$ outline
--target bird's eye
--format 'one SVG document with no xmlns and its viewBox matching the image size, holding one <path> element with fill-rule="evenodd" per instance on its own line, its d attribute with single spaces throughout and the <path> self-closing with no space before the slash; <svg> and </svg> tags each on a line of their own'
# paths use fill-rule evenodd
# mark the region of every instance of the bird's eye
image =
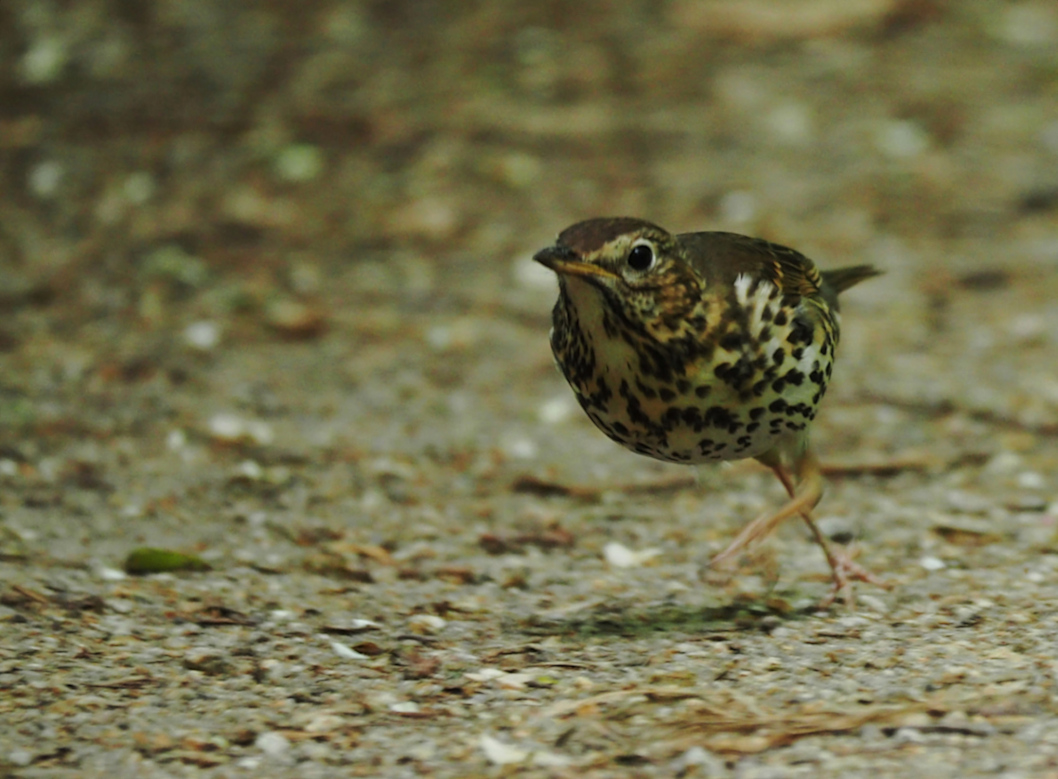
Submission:
<svg viewBox="0 0 1058 779">
<path fill-rule="evenodd" d="M 652 247 L 646 244 L 638 244 L 631 249 L 627 258 L 627 263 L 630 268 L 636 271 L 647 271 L 654 265 L 655 259 L 655 255 Z"/>
</svg>

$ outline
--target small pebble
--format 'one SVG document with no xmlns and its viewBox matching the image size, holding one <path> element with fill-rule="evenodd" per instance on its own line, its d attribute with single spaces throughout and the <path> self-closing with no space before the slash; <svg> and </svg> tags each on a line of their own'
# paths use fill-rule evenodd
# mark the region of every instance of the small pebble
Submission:
<svg viewBox="0 0 1058 779">
<path fill-rule="evenodd" d="M 950 508 L 956 511 L 967 514 L 985 514 L 992 508 L 993 504 L 991 500 L 981 495 L 961 490 L 952 490 L 947 493 L 946 498 L 947 503 Z"/>
<path fill-rule="evenodd" d="M 141 205 L 147 202 L 155 194 L 156 184 L 152 175 L 144 170 L 129 175 L 123 186 L 123 191 L 126 199 L 134 205 Z"/>
<path fill-rule="evenodd" d="M 119 569 L 104 566 L 99 568 L 97 571 L 97 575 L 104 581 L 120 581 L 127 578 L 127 574 L 123 571 Z"/>
<path fill-rule="evenodd" d="M 216 322 L 208 321 L 194 322 L 186 328 L 183 334 L 185 342 L 191 347 L 200 351 L 211 351 L 219 344 L 221 335 L 220 327 Z"/>
<path fill-rule="evenodd" d="M 43 200 L 50 199 L 57 194 L 65 172 L 61 162 L 50 160 L 38 164 L 31 169 L 28 182 L 30 191 L 33 195 Z"/>
<path fill-rule="evenodd" d="M 252 481 L 259 481 L 264 475 L 264 470 L 260 464 L 252 460 L 245 460 L 236 467 L 236 475 Z"/>
<path fill-rule="evenodd" d="M 927 151 L 930 145 L 929 135 L 915 122 L 908 120 L 891 120 L 881 124 L 876 128 L 875 139 L 875 146 L 885 155 L 894 159 L 903 159 L 918 156 Z"/>
<path fill-rule="evenodd" d="M 519 151 L 513 151 L 503 156 L 495 167 L 498 177 L 505 183 L 515 189 L 522 190 L 526 189 L 539 180 L 543 167 L 539 159 L 527 153 Z"/>
<path fill-rule="evenodd" d="M 605 560 L 614 568 L 627 568 L 638 567 L 661 554 L 661 550 L 656 548 L 634 551 L 617 542 L 610 542 L 605 545 L 603 552 Z"/>
<path fill-rule="evenodd" d="M 1058 13 L 1051 3 L 1017 2 L 1006 4 L 1002 11 L 996 32 L 998 37 L 1005 42 L 1019 47 L 1031 47 L 1052 45 L 1058 42 Z"/>
<path fill-rule="evenodd" d="M 722 765 L 721 761 L 712 754 L 700 746 L 693 746 L 686 750 L 680 758 L 679 762 L 684 766 L 705 766 L 709 768 L 710 772 L 714 769 L 719 769 Z"/>
<path fill-rule="evenodd" d="M 327 329 L 327 319 L 323 312 L 301 301 L 289 298 L 283 298 L 272 302 L 266 307 L 265 316 L 267 324 L 280 334 L 289 338 L 302 339 L 314 338 L 320 335 Z"/>
<path fill-rule="evenodd" d="M 527 256 L 517 257 L 513 265 L 513 276 L 520 286 L 531 289 L 535 289 L 547 292 L 549 296 L 555 293 L 555 274 L 551 271 L 538 263 L 534 262 Z"/>
<path fill-rule="evenodd" d="M 291 744 L 289 740 L 281 734 L 274 732 L 265 732 L 258 735 L 254 743 L 255 746 L 267 755 L 274 757 L 282 755 L 289 751 Z"/>
<path fill-rule="evenodd" d="M 775 106 L 766 113 L 764 119 L 767 128 L 777 141 L 793 146 L 805 144 L 812 139 L 814 132 L 812 115 L 807 105 L 802 103 L 786 102 Z"/>
<path fill-rule="evenodd" d="M 538 751 L 533 753 L 531 763 L 535 766 L 553 768 L 560 768 L 568 766 L 572 764 L 573 760 L 568 756 L 552 752 L 544 751 Z"/>
<path fill-rule="evenodd" d="M 493 668 L 484 668 L 479 671 L 466 673 L 465 677 L 473 681 L 490 681 L 506 675 L 506 672 L 502 670 Z"/>
<path fill-rule="evenodd" d="M 1021 493 L 1010 498 L 1006 503 L 1006 507 L 1014 511 L 1027 512 L 1042 512 L 1047 510 L 1048 503 L 1047 499 L 1040 495 L 1028 493 Z"/>
<path fill-rule="evenodd" d="M 719 207 L 720 217 L 723 222 L 733 225 L 745 225 L 756 219 L 759 209 L 757 198 L 752 192 L 741 190 L 735 190 L 725 194 L 720 198 Z"/>
<path fill-rule="evenodd" d="M 358 632 L 381 627 L 379 623 L 368 619 L 354 618 L 349 621 L 349 628 L 354 631 Z"/>
<path fill-rule="evenodd" d="M 338 730 L 343 727 L 346 721 L 343 717 L 333 714 L 319 714 L 309 721 L 305 726 L 304 730 L 308 733 L 329 733 Z"/>
<path fill-rule="evenodd" d="M 208 429 L 212 438 L 224 442 L 236 442 L 247 439 L 262 446 L 272 443 L 274 436 L 271 426 L 263 421 L 248 419 L 229 413 L 219 413 L 210 418 L 208 422 Z"/>
<path fill-rule="evenodd" d="M 893 741 L 899 744 L 917 744 L 925 741 L 925 737 L 919 729 L 911 727 L 901 727 L 895 731 L 892 737 Z"/>
<path fill-rule="evenodd" d="M 1042 490 L 1047 486 L 1045 477 L 1038 472 L 1030 471 L 1019 473 L 1017 479 L 1018 486 L 1027 490 Z"/>
<path fill-rule="evenodd" d="M 21 75 L 26 83 L 36 85 L 52 82 L 59 78 L 66 65 L 69 58 L 70 48 L 64 40 L 57 36 L 41 36 L 34 40 L 22 58 L 21 67 Z"/>
<path fill-rule="evenodd" d="M 501 446 L 505 454 L 513 459 L 522 460 L 527 460 L 536 458 L 538 454 L 538 446 L 534 441 L 528 438 L 517 436 L 512 436 L 507 438 L 501 442 Z"/>
<path fill-rule="evenodd" d="M 998 474 L 1004 474 L 1011 473 L 1019 468 L 1023 465 L 1022 457 L 1017 453 L 1010 451 L 1001 451 L 991 458 L 986 465 L 985 469 L 990 472 Z"/>
<path fill-rule="evenodd" d="M 7 753 L 7 761 L 13 765 L 20 767 L 25 767 L 31 764 L 33 760 L 33 755 L 28 750 L 22 749 L 14 749 Z"/>
<path fill-rule="evenodd" d="M 331 642 L 330 646 L 335 653 L 341 658 L 349 660 L 367 660 L 369 657 L 340 642 Z"/>
<path fill-rule="evenodd" d="M 528 684 L 538 677 L 536 674 L 521 672 L 523 673 L 512 672 L 503 675 L 496 680 L 497 686 L 502 689 L 515 690 L 520 690 L 525 689 Z"/>
<path fill-rule="evenodd" d="M 921 567 L 928 571 L 937 571 L 942 570 L 947 567 L 943 560 L 933 556 L 925 556 L 920 559 L 919 563 Z"/>
<path fill-rule="evenodd" d="M 489 762 L 495 765 L 508 765 L 525 762 L 529 757 L 531 752 L 506 743 L 488 735 L 482 735 L 479 743 Z"/>
<path fill-rule="evenodd" d="M 886 614 L 889 610 L 887 604 L 880 598 L 874 595 L 867 593 L 858 593 L 857 598 L 858 602 L 879 614 Z"/>
<path fill-rule="evenodd" d="M 818 528 L 827 538 L 843 544 L 851 542 L 856 536 L 855 528 L 850 520 L 846 517 L 834 516 L 826 516 L 818 519 L 817 523 Z"/>
<path fill-rule="evenodd" d="M 563 395 L 552 397 L 539 406 L 537 415 L 541 422 L 546 424 L 555 425 L 566 421 L 573 415 L 576 409 L 575 405 L 568 392 Z"/>
<path fill-rule="evenodd" d="M 429 614 L 420 614 L 411 616 L 408 620 L 408 626 L 415 632 L 420 634 L 440 632 L 446 625 L 446 620 L 438 616 Z"/>
<path fill-rule="evenodd" d="M 405 237 L 412 236 L 434 241 L 441 241 L 452 238 L 459 229 L 462 221 L 462 216 L 451 201 L 437 197 L 426 197 L 410 202 L 395 210 L 390 219 L 391 231 Z"/>
<path fill-rule="evenodd" d="M 310 181 L 316 178 L 323 172 L 325 164 L 324 156 L 318 147 L 308 144 L 295 144 L 286 147 L 280 151 L 275 161 L 275 170 L 277 175 L 281 180 L 292 183 L 300 183 Z"/>
</svg>

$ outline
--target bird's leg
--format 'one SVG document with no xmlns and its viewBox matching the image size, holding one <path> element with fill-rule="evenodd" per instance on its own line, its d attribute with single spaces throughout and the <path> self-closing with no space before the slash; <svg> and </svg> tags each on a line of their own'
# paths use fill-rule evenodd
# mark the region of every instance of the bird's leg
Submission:
<svg viewBox="0 0 1058 779">
<path fill-rule="evenodd" d="M 724 563 L 752 543 L 770 534 L 783 520 L 800 513 L 816 541 L 822 549 L 832 572 L 834 587 L 832 593 L 820 604 L 826 608 L 840 595 L 849 607 L 853 605 L 853 600 L 850 579 L 860 580 L 884 587 L 885 583 L 857 564 L 844 549 L 835 550 L 813 519 L 812 510 L 822 497 L 823 487 L 822 473 L 818 461 L 810 451 L 806 451 L 796 462 L 797 485 L 795 485 L 789 469 L 777 458 L 765 462 L 780 480 L 791 500 L 777 512 L 760 516 L 744 528 L 729 546 L 710 561 L 713 566 Z"/>
<path fill-rule="evenodd" d="M 783 521 L 798 514 L 802 515 L 822 547 L 828 563 L 834 568 L 834 555 L 822 534 L 811 519 L 811 512 L 823 495 L 823 479 L 818 467 L 804 467 L 800 490 L 796 490 L 788 469 L 777 459 L 766 461 L 766 465 L 778 476 L 790 497 L 789 502 L 776 512 L 763 514 L 745 526 L 724 551 L 712 559 L 710 564 L 714 567 L 726 563 L 751 544 L 769 536 Z M 804 459 L 815 459 L 810 453 L 806 453 Z"/>
</svg>

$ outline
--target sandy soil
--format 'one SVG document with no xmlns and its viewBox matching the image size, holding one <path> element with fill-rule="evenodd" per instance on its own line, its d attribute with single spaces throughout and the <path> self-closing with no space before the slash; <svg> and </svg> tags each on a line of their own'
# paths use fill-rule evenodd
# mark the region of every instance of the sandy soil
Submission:
<svg viewBox="0 0 1058 779">
<path fill-rule="evenodd" d="M 490 3 L 374 2 L 245 3 L 219 0 L 10 2 L 0 9 L 0 775 L 21 777 L 112 776 L 710 776 L 1058 776 L 1058 6 L 1048 1 L 857 0 Z M 674 230 L 729 229 L 794 245 L 825 267 L 872 261 L 887 273 L 847 294 L 837 370 L 813 438 L 830 475 L 821 524 L 893 586 L 859 588 L 855 611 L 815 609 L 828 587 L 824 560 L 800 526 L 790 525 L 725 577 L 702 567 L 749 518 L 781 502 L 781 487 L 753 462 L 696 471 L 627 454 L 592 428 L 553 367 L 546 339 L 555 281 L 528 258 L 567 224 L 590 215 L 642 215 Z M 144 546 L 190 554 L 209 568 L 131 576 L 127 557 Z"/>
</svg>

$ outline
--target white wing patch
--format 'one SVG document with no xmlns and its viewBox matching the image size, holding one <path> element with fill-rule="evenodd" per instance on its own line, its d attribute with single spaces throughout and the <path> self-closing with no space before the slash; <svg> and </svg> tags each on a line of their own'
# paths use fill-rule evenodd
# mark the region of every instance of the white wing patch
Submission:
<svg viewBox="0 0 1058 779">
<path fill-rule="evenodd" d="M 737 301 L 744 306 L 748 305 L 749 292 L 749 288 L 753 281 L 752 277 L 747 274 L 739 274 L 734 281 L 734 287 Z"/>
<path fill-rule="evenodd" d="M 769 322 L 773 321 L 781 306 L 781 295 L 778 288 L 772 282 L 765 280 L 760 280 L 751 295 L 750 288 L 753 283 L 753 278 L 747 274 L 741 274 L 735 278 L 734 287 L 737 303 L 749 311 L 750 334 L 757 340 L 764 328 Z M 770 314 L 765 323 L 765 310 Z"/>
<path fill-rule="evenodd" d="M 766 280 L 759 281 L 755 289 L 750 292 L 754 280 L 749 274 L 741 274 L 734 280 L 734 287 L 737 303 L 749 310 L 749 328 L 751 336 L 758 341 L 762 333 L 774 320 L 781 307 L 781 293 L 775 284 Z M 811 343 L 803 346 L 801 358 L 795 363 L 798 370 L 807 374 L 812 372 L 814 363 L 820 358 L 817 344 Z M 762 345 L 762 353 L 770 355 L 778 348 L 784 346 L 784 341 L 779 336 L 783 330 L 778 333 L 773 329 L 773 334 L 769 341 Z M 765 322 L 764 314 L 766 310 L 770 314 Z M 837 312 L 833 313 L 837 320 Z"/>
</svg>

